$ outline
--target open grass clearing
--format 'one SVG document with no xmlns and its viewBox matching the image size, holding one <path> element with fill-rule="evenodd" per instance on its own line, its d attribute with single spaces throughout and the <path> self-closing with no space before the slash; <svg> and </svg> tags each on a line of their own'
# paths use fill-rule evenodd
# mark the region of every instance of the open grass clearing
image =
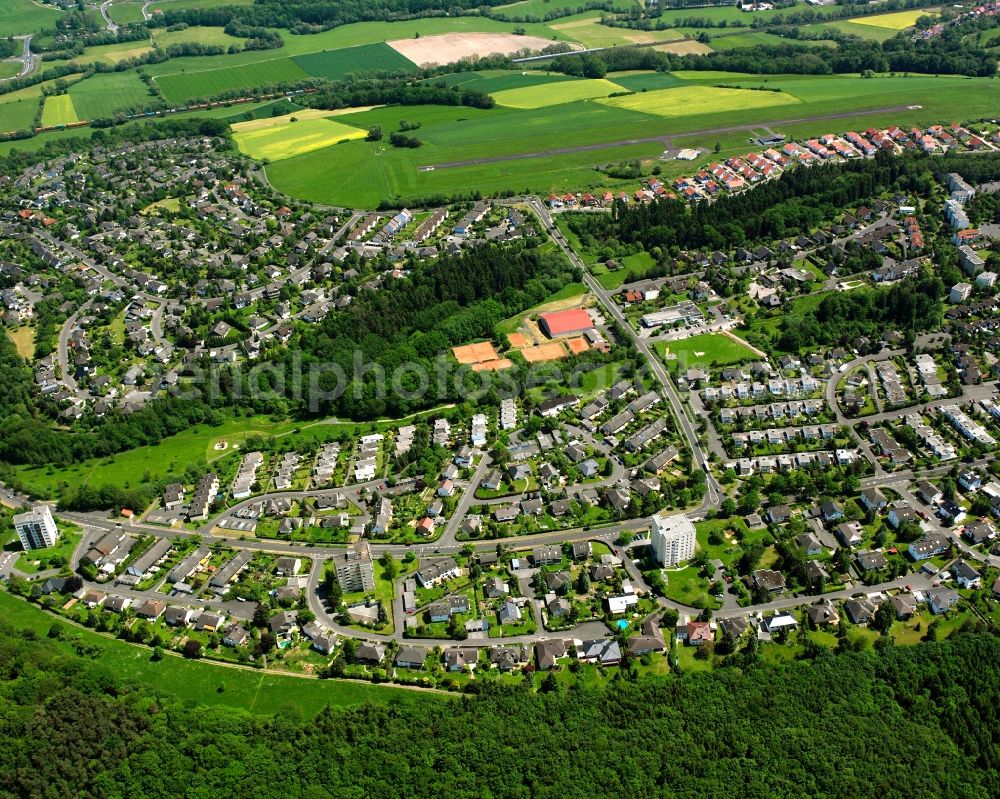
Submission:
<svg viewBox="0 0 1000 799">
<path fill-rule="evenodd" d="M 222 46 L 227 48 L 232 45 L 242 46 L 245 40 L 229 35 L 221 27 L 197 26 L 190 26 L 181 30 L 153 29 L 152 34 L 153 41 L 162 49 L 174 44 L 193 43 L 212 46 Z"/>
<path fill-rule="evenodd" d="M 504 106 L 525 109 L 535 109 L 587 99 L 598 98 L 606 98 L 611 94 L 623 91 L 623 87 L 605 79 L 581 80 L 564 81 L 553 84 L 544 84 L 504 90 L 493 94 L 494 100 L 499 104 Z"/>
<path fill-rule="evenodd" d="M 368 701 L 392 703 L 430 701 L 443 695 L 355 682 L 312 679 L 185 659 L 168 653 L 159 663 L 151 661 L 151 648 L 126 643 L 71 624 L 5 592 L 0 592 L 0 612 L 5 620 L 20 629 L 32 629 L 43 639 L 54 624 L 61 624 L 65 630 L 65 637 L 50 643 L 68 655 L 76 655 L 74 640 L 96 648 L 98 661 L 119 679 L 144 685 L 151 689 L 208 706 L 226 706 L 258 714 L 272 714 L 289 710 L 312 717 L 326 705 L 349 707 L 363 704 Z"/>
<path fill-rule="evenodd" d="M 67 94 L 53 95 L 47 97 L 44 102 L 41 119 L 42 126 L 56 126 L 72 124 L 80 121 L 75 110 L 72 98 Z"/>
<path fill-rule="evenodd" d="M 23 360 L 30 362 L 34 359 L 35 341 L 35 328 L 25 325 L 14 328 L 7 328 L 7 335 L 14 344 L 18 353 Z"/>
<path fill-rule="evenodd" d="M 686 85 L 685 81 L 670 73 L 637 70 L 637 71 L 614 72 L 607 75 L 607 79 L 629 91 L 638 92 L 678 87 Z"/>
<path fill-rule="evenodd" d="M 257 159 L 279 160 L 326 147 L 336 143 L 366 137 L 366 131 L 324 118 L 316 118 L 293 121 L 295 115 L 290 115 L 286 124 L 266 128 L 235 133 L 234 138 L 241 151 Z"/>
<path fill-rule="evenodd" d="M 113 66 L 126 59 L 140 57 L 151 51 L 153 47 L 146 41 L 133 41 L 94 46 L 86 48 L 83 54 L 63 62 L 57 62 L 84 66 L 96 63 L 106 64 Z"/>
<path fill-rule="evenodd" d="M 777 106 L 793 105 L 799 102 L 796 98 L 782 92 L 760 91 L 711 87 L 678 87 L 625 96 L 602 99 L 597 102 L 626 110 L 668 117 L 721 113 Z"/>
</svg>

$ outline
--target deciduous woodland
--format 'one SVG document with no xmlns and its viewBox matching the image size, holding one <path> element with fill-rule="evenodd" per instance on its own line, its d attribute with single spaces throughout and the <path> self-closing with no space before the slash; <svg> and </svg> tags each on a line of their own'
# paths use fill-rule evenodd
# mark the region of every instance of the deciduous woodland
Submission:
<svg viewBox="0 0 1000 799">
<path fill-rule="evenodd" d="M 821 797 L 946 796 L 976 799 L 1000 794 L 1000 754 L 993 735 L 998 723 L 1000 642 L 991 635 L 959 633 L 945 642 L 838 655 L 820 652 L 816 660 L 764 666 L 752 652 L 737 655 L 732 668 L 675 678 L 619 679 L 605 689 L 564 689 L 553 679 L 540 694 L 516 687 L 490 687 L 480 695 L 447 700 L 432 697 L 395 706 L 375 703 L 344 711 L 291 706 L 273 717 L 258 717 L 221 707 L 206 708 L 122 682 L 83 652 L 79 657 L 4 624 L 0 631 L 0 795 L 12 797 L 241 797 L 295 799 L 417 796 L 549 798 L 582 794 L 598 797 Z"/>
</svg>

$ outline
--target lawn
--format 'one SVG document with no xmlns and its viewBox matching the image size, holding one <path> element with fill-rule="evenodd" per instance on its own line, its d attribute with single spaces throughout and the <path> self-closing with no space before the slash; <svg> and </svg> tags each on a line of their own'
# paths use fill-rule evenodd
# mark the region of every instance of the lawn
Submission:
<svg viewBox="0 0 1000 799">
<path fill-rule="evenodd" d="M 258 714 L 272 714 L 289 710 L 312 717 L 326 705 L 348 707 L 359 705 L 369 701 L 398 703 L 431 701 L 441 695 L 360 683 L 331 680 L 317 680 L 216 664 L 205 661 L 195 662 L 168 653 L 159 663 L 150 661 L 151 650 L 145 646 L 129 644 L 62 621 L 66 632 L 65 639 L 50 642 L 67 654 L 76 654 L 74 640 L 96 649 L 96 658 L 118 679 L 141 684 L 153 690 L 205 705 L 231 707 Z M 43 638 L 58 621 L 56 617 L 5 592 L 0 592 L 0 616 L 19 629 L 33 629 Z"/>
<path fill-rule="evenodd" d="M 796 104 L 800 101 L 784 92 L 760 91 L 711 87 L 689 87 L 666 89 L 620 97 L 602 99 L 597 102 L 626 110 L 645 113 L 663 117 L 672 117 L 722 113 Z"/>
<path fill-rule="evenodd" d="M 598 98 L 606 98 L 611 94 L 623 91 L 622 87 L 608 80 L 598 79 L 592 80 L 580 79 L 553 84 L 545 84 L 509 89 L 493 93 L 493 97 L 497 104 L 504 106 L 525 109 L 535 109 L 587 99 Z"/>
<path fill-rule="evenodd" d="M 96 74 L 71 86 L 69 91 L 79 119 L 94 120 L 108 117 L 120 111 L 132 108 L 136 109 L 146 106 L 154 99 L 149 88 L 142 81 L 135 71 Z"/>
<path fill-rule="evenodd" d="M 42 127 L 73 124 L 80 121 L 75 110 L 72 98 L 67 94 L 61 95 L 51 95 L 45 99 L 41 119 Z"/>
<path fill-rule="evenodd" d="M 642 277 L 657 263 L 648 252 L 643 251 L 621 258 L 621 268 L 614 271 L 605 271 L 601 272 L 597 269 L 593 270 L 597 278 L 603 287 L 609 290 L 614 290 L 622 286 L 630 274 Z"/>
<path fill-rule="evenodd" d="M 676 361 L 681 371 L 696 366 L 723 365 L 732 364 L 753 359 L 757 357 L 748 347 L 723 334 L 706 333 L 675 341 L 656 342 L 655 347 L 664 357 L 668 353 L 676 356 Z"/>
<path fill-rule="evenodd" d="M 16 568 L 28 574 L 35 574 L 50 568 L 61 568 L 66 566 L 70 563 L 73 554 L 82 537 L 82 530 L 77 526 L 59 520 L 58 525 L 60 536 L 56 543 L 53 547 L 30 550 L 21 554 L 16 564 Z"/>
<path fill-rule="evenodd" d="M 334 80 L 343 79 L 347 74 L 380 71 L 412 71 L 417 68 L 411 61 L 386 44 L 382 43 L 369 44 L 296 56 L 292 60 L 311 76 Z"/>
<path fill-rule="evenodd" d="M 51 7 L 41 5 L 30 0 L 4 0 L 0 5 L 0 36 L 18 35 L 38 32 L 42 30 L 54 28 L 56 22 L 63 13 Z"/>
<path fill-rule="evenodd" d="M 298 119 L 293 115 L 288 115 L 285 123 L 260 129 L 244 130 L 234 133 L 234 138 L 241 151 L 256 159 L 280 160 L 330 146 L 339 142 L 366 137 L 366 131 L 327 118 Z M 239 124 L 256 125 L 258 121 Z"/>
<path fill-rule="evenodd" d="M 710 583 L 708 579 L 700 576 L 700 568 L 696 566 L 689 566 L 681 569 L 664 571 L 666 584 L 665 593 L 667 598 L 690 606 L 715 608 L 719 607 L 719 602 L 715 597 L 708 594 Z"/>
</svg>

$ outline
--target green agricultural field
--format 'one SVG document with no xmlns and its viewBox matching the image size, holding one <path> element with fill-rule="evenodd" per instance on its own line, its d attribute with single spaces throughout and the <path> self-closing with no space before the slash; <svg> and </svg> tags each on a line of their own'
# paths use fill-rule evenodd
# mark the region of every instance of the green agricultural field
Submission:
<svg viewBox="0 0 1000 799">
<path fill-rule="evenodd" d="M 879 42 L 887 40 L 896 35 L 898 31 L 891 28 L 865 24 L 866 17 L 861 17 L 854 20 L 838 20 L 812 25 L 804 26 L 805 30 L 813 31 L 818 30 L 832 30 L 857 36 L 861 38 Z"/>
<path fill-rule="evenodd" d="M 56 126 L 72 124 L 80 121 L 76 113 L 72 98 L 67 94 L 50 96 L 45 99 L 41 119 L 42 126 Z"/>
<path fill-rule="evenodd" d="M 571 76 L 534 70 L 521 72 L 497 70 L 474 73 L 456 73 L 450 77 L 449 85 L 460 85 L 468 89 L 494 94 L 508 90 L 577 80 Z M 429 79 L 435 83 L 438 78 Z"/>
<path fill-rule="evenodd" d="M 710 45 L 713 50 L 723 50 L 739 48 L 746 48 L 760 46 L 777 46 L 789 44 L 790 40 L 772 33 L 762 32 L 750 32 L 728 35 L 717 35 L 712 37 Z M 802 42 L 811 46 L 827 47 L 832 48 L 837 47 L 836 42 L 830 40 Z"/>
<path fill-rule="evenodd" d="M 706 333 L 675 341 L 656 342 L 655 347 L 664 357 L 676 355 L 676 360 L 671 358 L 669 362 L 677 363 L 682 370 L 697 366 L 707 366 L 712 364 L 723 365 L 738 363 L 756 358 L 756 354 L 747 346 L 723 334 Z"/>
<path fill-rule="evenodd" d="M 21 71 L 23 65 L 19 62 L 2 61 L 4 62 L 0 62 L 0 79 L 11 78 L 17 76 Z"/>
<path fill-rule="evenodd" d="M 347 140 L 364 138 L 367 132 L 330 119 L 318 118 L 301 120 L 261 130 L 246 131 L 234 134 L 234 139 L 242 152 L 258 160 L 268 159 L 273 161 L 287 158 L 316 150 Z"/>
<path fill-rule="evenodd" d="M 603 99 L 598 102 L 618 108 L 666 117 L 689 116 L 724 113 L 797 104 L 796 98 L 782 92 L 760 91 L 711 87 L 679 87 L 625 96 Z"/>
<path fill-rule="evenodd" d="M 309 75 L 334 80 L 340 79 L 351 73 L 386 71 L 412 71 L 417 68 L 411 61 L 386 44 L 376 43 L 298 56 L 291 59 Z"/>
<path fill-rule="evenodd" d="M 241 46 L 245 40 L 226 34 L 223 29 L 218 27 L 192 26 L 182 30 L 172 31 L 165 29 L 153 29 L 152 34 L 153 41 L 162 49 L 174 44 L 189 43 L 228 47 L 235 44 Z"/>
<path fill-rule="evenodd" d="M 275 50 L 243 52 L 231 55 L 188 57 L 174 59 L 145 67 L 149 74 L 160 77 L 182 73 L 197 73 L 226 69 L 263 62 L 273 62 L 280 58 L 304 55 L 396 40 L 458 32 L 511 32 L 513 24 L 485 18 L 484 17 L 438 17 L 396 22 L 366 22 L 344 25 L 314 34 L 297 34 L 283 30 L 281 34 L 284 41 L 283 47 Z M 526 34 L 557 40 L 573 40 L 541 23 L 524 23 L 517 26 L 525 29 Z"/>
<path fill-rule="evenodd" d="M 153 14 L 160 12 L 166 9 L 175 10 L 181 10 L 211 8 L 221 6 L 232 6 L 249 5 L 253 4 L 254 0 L 164 0 L 161 2 L 150 3 L 147 12 Z"/>
<path fill-rule="evenodd" d="M 0 36 L 20 35 L 53 29 L 57 20 L 62 16 L 62 12 L 54 8 L 36 3 L 31 0 L 4 0 L 0 5 Z"/>
<path fill-rule="evenodd" d="M 558 20 L 549 24 L 552 30 L 588 48 L 610 47 L 634 44 L 647 44 L 681 38 L 683 36 L 675 31 L 645 31 L 607 26 L 600 23 L 600 12 L 593 11 L 573 17 Z"/>
<path fill-rule="evenodd" d="M 171 102 L 182 102 L 212 96 L 229 90 L 251 88 L 286 81 L 296 81 L 308 77 L 307 73 L 290 58 L 278 58 L 273 60 L 238 66 L 195 72 L 165 75 L 155 79 L 165 99 Z"/>
<path fill-rule="evenodd" d="M 69 94 L 73 101 L 79 119 L 92 120 L 108 117 L 122 110 L 142 107 L 150 103 L 154 98 L 149 87 L 145 85 L 135 71 L 96 74 L 73 85 L 69 90 Z"/>
<path fill-rule="evenodd" d="M 116 0 L 109 10 L 109 14 L 113 21 L 120 25 L 124 25 L 143 21 L 142 7 L 144 3 L 139 0 Z"/>
<path fill-rule="evenodd" d="M 895 31 L 899 31 L 914 26 L 918 18 L 925 16 L 937 16 L 933 11 L 925 9 L 916 9 L 857 18 L 850 20 L 864 25 L 885 28 Z"/>
<path fill-rule="evenodd" d="M 687 85 L 687 82 L 670 73 L 664 73 L 648 71 L 612 72 L 606 78 L 629 91 L 638 92 L 671 88 Z"/>
<path fill-rule="evenodd" d="M 596 80 L 581 79 L 569 81 L 563 81 L 556 84 L 544 84 L 504 90 L 492 94 L 496 103 L 502 106 L 525 109 L 535 109 L 593 98 L 607 98 L 610 94 L 623 91 L 623 87 L 609 81 L 601 79 Z"/>
<path fill-rule="evenodd" d="M 312 679 L 191 660 L 169 654 L 157 662 L 151 661 L 151 648 L 130 644 L 71 624 L 0 590 L 0 616 L 18 628 L 34 630 L 40 637 L 46 637 L 53 624 L 61 624 L 65 632 L 64 638 L 50 642 L 66 654 L 75 654 L 74 640 L 98 648 L 100 662 L 119 679 L 145 685 L 155 690 L 209 706 L 227 706 L 262 715 L 279 713 L 291 708 L 308 717 L 314 716 L 326 705 L 349 707 L 369 702 L 396 703 L 435 701 L 444 695 L 356 682 Z"/>
<path fill-rule="evenodd" d="M 520 1 L 494 7 L 496 12 L 514 17 L 528 17 L 533 16 L 540 17 L 561 10 L 573 12 L 583 4 L 578 0 L 518 0 Z M 642 4 L 633 0 L 612 0 L 610 7 L 619 10 L 628 10 L 634 8 L 641 8 Z"/>
<path fill-rule="evenodd" d="M 151 51 L 153 47 L 146 41 L 133 41 L 127 42 L 96 46 L 86 48 L 84 54 L 60 63 L 87 65 L 95 63 L 101 63 L 115 65 L 124 60 L 141 56 Z"/>
<path fill-rule="evenodd" d="M 28 129 L 32 127 L 41 98 L 43 89 L 52 87 L 56 81 L 46 82 L 0 95 L 0 132 Z M 79 76 L 70 75 L 62 80 L 70 83 Z M 23 147 L 27 145 L 27 141 L 17 142 Z"/>
</svg>

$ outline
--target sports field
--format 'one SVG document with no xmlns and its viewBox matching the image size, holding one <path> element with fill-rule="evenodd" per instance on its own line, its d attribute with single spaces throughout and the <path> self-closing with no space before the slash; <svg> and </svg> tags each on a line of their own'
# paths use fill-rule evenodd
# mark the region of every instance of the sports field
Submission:
<svg viewBox="0 0 1000 799">
<path fill-rule="evenodd" d="M 526 109 L 534 109 L 593 98 L 606 98 L 609 94 L 626 91 L 623 87 L 605 79 L 580 79 L 574 80 L 509 89 L 493 93 L 496 103 L 503 106 Z"/>
<path fill-rule="evenodd" d="M 655 347 L 669 362 L 678 364 L 682 370 L 695 366 L 707 366 L 712 364 L 725 365 L 755 359 L 755 354 L 751 349 L 723 334 L 701 334 L 684 339 L 666 342 L 656 342 Z"/>
<path fill-rule="evenodd" d="M 138 0 L 115 0 L 109 10 L 109 15 L 117 24 L 122 25 L 143 21 L 142 8 L 143 3 Z"/>
<path fill-rule="evenodd" d="M 41 119 L 42 126 L 55 126 L 72 124 L 80 121 L 75 110 L 72 98 L 67 94 L 50 96 L 45 99 Z"/>
<path fill-rule="evenodd" d="M 799 100 L 783 92 L 760 91 L 711 87 L 679 87 L 631 95 L 602 99 L 597 102 L 626 110 L 666 117 L 673 117 L 721 113 L 796 104 Z"/>
<path fill-rule="evenodd" d="M 330 146 L 342 141 L 366 137 L 366 131 L 314 114 L 302 119 L 297 112 L 286 116 L 241 123 L 233 126 L 235 140 L 241 151 L 256 159 L 280 160 Z"/>
</svg>

